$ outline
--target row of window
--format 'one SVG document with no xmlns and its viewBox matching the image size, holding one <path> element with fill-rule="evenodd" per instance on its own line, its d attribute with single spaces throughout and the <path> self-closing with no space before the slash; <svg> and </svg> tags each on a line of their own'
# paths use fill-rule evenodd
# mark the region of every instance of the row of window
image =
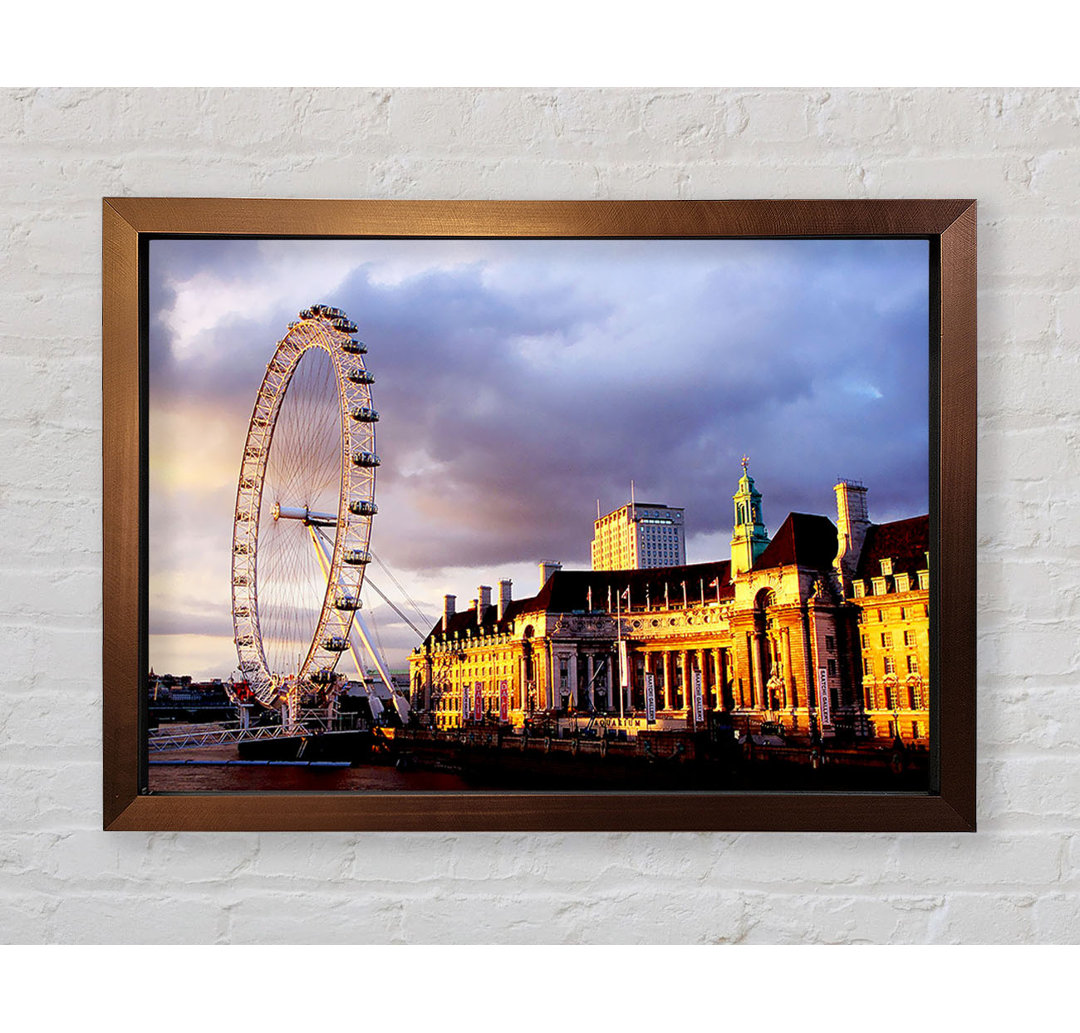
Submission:
<svg viewBox="0 0 1080 1033">
<path fill-rule="evenodd" d="M 886 577 L 868 579 L 870 581 L 858 580 L 852 581 L 854 597 L 875 596 L 890 594 Z M 907 573 L 894 575 L 895 591 L 899 593 L 911 591 L 915 587 L 912 582 L 911 576 Z M 922 590 L 929 590 L 929 570 L 917 572 L 917 587 Z"/>
<path fill-rule="evenodd" d="M 868 694 L 865 703 L 868 710 L 911 710 L 915 711 L 924 709 L 925 703 L 921 686 L 916 684 L 910 686 L 895 684 L 886 686 L 876 694 Z"/>
<path fill-rule="evenodd" d="M 918 657 L 914 655 L 906 655 L 906 674 L 921 674 Z M 884 675 L 896 674 L 896 659 L 890 655 L 883 658 Z M 863 661 L 863 675 L 874 677 L 873 660 L 866 657 Z"/>
<path fill-rule="evenodd" d="M 899 608 L 899 620 L 911 620 L 929 617 L 929 607 L 925 604 L 918 606 L 907 606 Z M 875 609 L 873 618 L 870 617 L 871 610 L 860 610 L 858 616 L 858 623 L 864 623 L 872 619 L 884 623 L 886 610 L 880 609 Z"/>
<path fill-rule="evenodd" d="M 912 630 L 906 630 L 902 632 L 903 638 L 903 646 L 911 648 L 917 646 L 917 639 L 916 632 Z M 893 632 L 889 631 L 880 633 L 880 644 L 881 648 L 889 649 L 893 647 Z M 861 635 L 861 644 L 864 651 L 870 649 L 870 635 L 865 633 Z"/>
</svg>

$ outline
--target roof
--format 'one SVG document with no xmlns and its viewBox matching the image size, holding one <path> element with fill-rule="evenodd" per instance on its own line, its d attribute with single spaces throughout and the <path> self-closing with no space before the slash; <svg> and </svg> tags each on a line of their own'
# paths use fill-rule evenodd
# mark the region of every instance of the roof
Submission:
<svg viewBox="0 0 1080 1033">
<path fill-rule="evenodd" d="M 822 570 L 830 570 L 838 550 L 838 534 L 834 523 L 824 516 L 798 513 L 790 513 L 761 555 L 754 564 L 754 569 L 764 569 L 795 565 Z"/>
<path fill-rule="evenodd" d="M 482 622 L 478 622 L 475 609 L 460 611 L 451 616 L 447 631 L 462 634 L 467 630 L 482 627 L 485 633 L 508 631 L 512 621 L 526 613 L 553 612 L 557 613 L 584 612 L 590 609 L 607 612 L 610 588 L 611 610 L 615 611 L 617 598 L 628 589 L 631 607 L 640 609 L 648 599 L 653 606 L 665 599 L 665 584 L 672 603 L 681 602 L 685 582 L 687 600 L 692 603 L 717 601 L 734 597 L 734 586 L 730 582 L 730 560 L 704 563 L 669 567 L 608 571 L 555 571 L 535 596 L 511 601 L 502 622 L 497 621 L 497 608 L 494 604 L 485 609 Z M 443 632 L 441 618 L 430 631 L 428 639 Z M 626 609 L 626 596 L 622 595 L 621 606 Z"/>
<path fill-rule="evenodd" d="M 908 573 L 913 575 L 919 570 L 925 570 L 927 566 L 926 553 L 929 548 L 929 515 L 923 515 L 889 523 L 870 526 L 865 537 L 857 568 L 854 576 L 859 579 L 881 577 L 881 559 L 892 559 L 894 573 Z"/>
<path fill-rule="evenodd" d="M 609 571 L 556 571 L 535 598 L 535 604 L 528 608 L 532 611 L 570 612 L 589 610 L 589 594 L 591 589 L 592 609 L 607 610 L 610 590 L 612 610 L 616 609 L 616 597 L 628 589 L 631 606 L 642 607 L 646 600 L 646 592 L 651 603 L 655 604 L 664 598 L 665 584 L 672 601 L 682 598 L 682 586 L 685 581 L 688 601 L 695 602 L 716 600 L 717 587 L 710 584 L 719 579 L 720 598 L 733 596 L 733 588 L 730 584 L 730 561 L 726 560 L 689 565 Z"/>
</svg>

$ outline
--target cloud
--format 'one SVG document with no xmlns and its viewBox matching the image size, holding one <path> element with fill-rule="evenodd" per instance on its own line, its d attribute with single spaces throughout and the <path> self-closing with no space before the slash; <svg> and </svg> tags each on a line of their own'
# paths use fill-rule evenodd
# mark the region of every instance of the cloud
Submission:
<svg viewBox="0 0 1080 1033">
<path fill-rule="evenodd" d="M 380 458 L 373 546 L 401 578 L 435 608 L 431 590 L 434 571 L 517 569 L 544 557 L 586 567 L 597 498 L 605 512 L 627 500 L 632 478 L 639 498 L 686 507 L 688 534 L 711 543 L 731 535 L 731 503 L 741 455 L 748 452 L 773 531 L 789 510 L 831 514 L 836 476 L 855 476 L 868 483 L 872 518 L 879 521 L 927 511 L 928 273 L 926 242 L 910 241 L 374 241 L 328 242 L 156 241 L 151 264 L 151 408 L 184 416 L 151 421 L 152 486 L 169 504 L 152 506 L 151 566 L 202 586 L 211 607 L 209 567 L 227 570 L 232 500 L 246 420 L 271 351 L 297 309 L 319 299 L 347 310 L 369 346 Z"/>
</svg>

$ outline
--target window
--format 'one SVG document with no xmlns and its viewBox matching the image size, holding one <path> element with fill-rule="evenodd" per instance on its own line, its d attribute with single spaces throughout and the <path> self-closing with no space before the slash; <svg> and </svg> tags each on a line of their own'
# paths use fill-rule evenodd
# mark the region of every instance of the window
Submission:
<svg viewBox="0 0 1080 1033">
<path fill-rule="evenodd" d="M 865 586 L 863 581 L 859 580 L 853 582 L 853 586 L 854 596 L 857 598 L 862 598 L 865 594 Z"/>
<path fill-rule="evenodd" d="M 918 658 L 912 654 L 907 657 L 907 670 L 909 674 L 919 674 L 919 665 Z"/>
<path fill-rule="evenodd" d="M 836 660 L 830 658 L 827 661 L 828 676 L 835 678 L 837 675 L 837 665 Z"/>
<path fill-rule="evenodd" d="M 895 674 L 895 663 L 893 657 L 884 657 L 884 669 L 886 674 Z"/>
<path fill-rule="evenodd" d="M 910 590 L 911 586 L 910 574 L 897 574 L 895 577 L 895 583 L 897 592 L 906 592 Z"/>
<path fill-rule="evenodd" d="M 835 642 L 835 638 L 832 636 L 826 636 L 825 638 L 826 650 L 829 652 L 835 652 L 836 648 Z"/>
<path fill-rule="evenodd" d="M 861 638 L 861 646 L 863 650 L 867 650 L 869 647 L 869 642 L 868 635 L 862 633 Z"/>
<path fill-rule="evenodd" d="M 892 648 L 892 636 L 891 632 L 885 632 L 881 634 L 880 639 L 882 648 Z"/>
<path fill-rule="evenodd" d="M 929 588 L 929 571 L 919 571 L 918 576 L 919 588 L 925 590 Z"/>
<path fill-rule="evenodd" d="M 881 571 L 882 575 L 887 576 L 893 574 L 892 560 L 891 558 L 887 558 L 880 561 Z"/>
<path fill-rule="evenodd" d="M 904 645 L 908 647 L 913 647 L 916 645 L 915 632 L 909 630 L 904 632 Z"/>
<path fill-rule="evenodd" d="M 884 622 L 884 614 L 883 610 L 879 609 L 876 612 L 878 622 Z"/>
<path fill-rule="evenodd" d="M 873 672 L 872 666 L 872 662 L 869 658 L 863 659 L 863 674 L 867 676 L 872 676 Z"/>
<path fill-rule="evenodd" d="M 883 595 L 887 593 L 887 588 L 885 578 L 873 578 L 873 595 Z"/>
</svg>

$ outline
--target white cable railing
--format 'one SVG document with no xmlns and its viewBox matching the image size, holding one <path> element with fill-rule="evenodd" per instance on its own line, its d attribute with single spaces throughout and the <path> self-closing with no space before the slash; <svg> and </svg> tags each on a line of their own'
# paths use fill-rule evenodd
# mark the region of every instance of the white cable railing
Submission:
<svg viewBox="0 0 1080 1033">
<path fill-rule="evenodd" d="M 150 753 L 172 750 L 180 750 L 222 744 L 276 739 L 296 734 L 279 725 L 250 728 L 222 725 L 211 729 L 193 729 L 183 732 L 152 733 L 148 738 L 148 749 Z"/>
</svg>

